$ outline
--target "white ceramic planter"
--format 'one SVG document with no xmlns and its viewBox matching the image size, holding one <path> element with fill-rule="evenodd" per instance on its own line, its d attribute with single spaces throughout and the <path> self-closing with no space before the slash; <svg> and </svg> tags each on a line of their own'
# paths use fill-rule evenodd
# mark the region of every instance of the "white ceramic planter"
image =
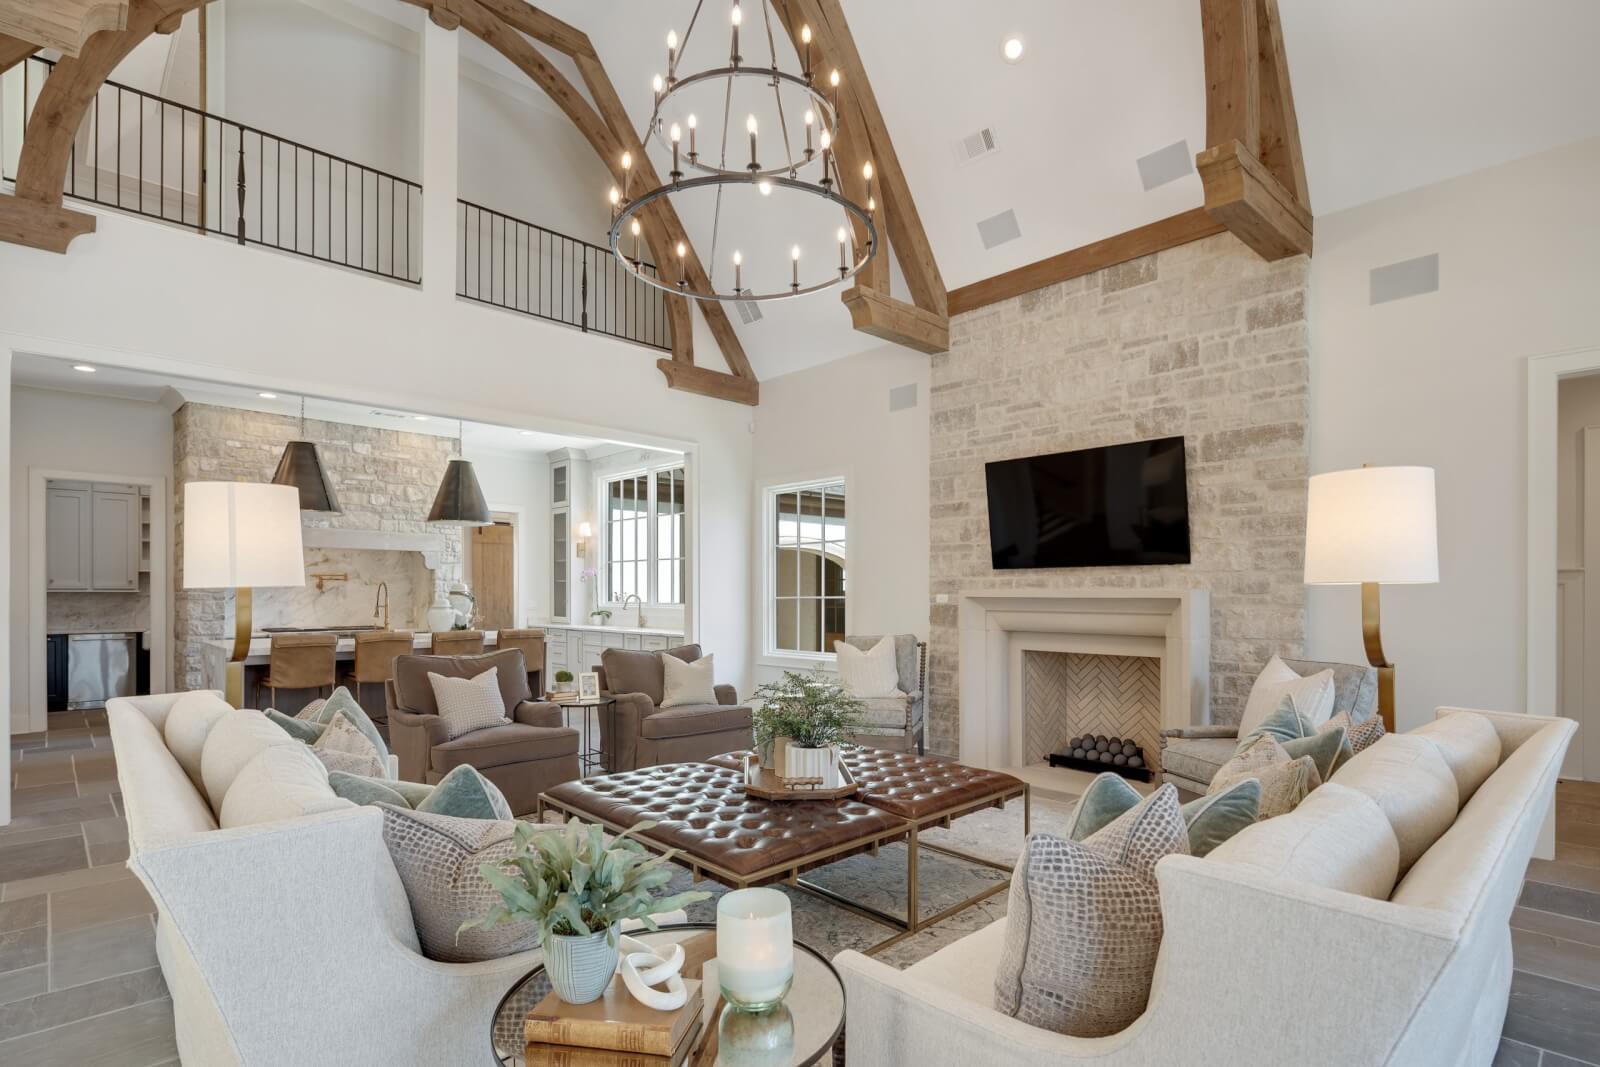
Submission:
<svg viewBox="0 0 1600 1067">
<path fill-rule="evenodd" d="M 837 748 L 833 746 L 821 748 L 808 748 L 789 742 L 786 748 L 782 777 L 789 779 L 822 779 L 825 785 L 832 779 L 838 756 Z"/>
<path fill-rule="evenodd" d="M 543 944 L 545 968 L 553 989 L 562 1000 L 571 1004 L 584 1004 L 596 1000 L 603 994 L 618 966 L 619 950 L 614 929 L 585 936 L 550 935 Z"/>
</svg>

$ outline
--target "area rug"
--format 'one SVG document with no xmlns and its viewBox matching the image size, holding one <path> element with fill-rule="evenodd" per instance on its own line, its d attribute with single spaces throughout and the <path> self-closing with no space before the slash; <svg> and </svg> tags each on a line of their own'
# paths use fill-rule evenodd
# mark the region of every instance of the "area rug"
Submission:
<svg viewBox="0 0 1600 1067">
<path fill-rule="evenodd" d="M 885 845 L 876 856 L 860 854 L 808 872 L 804 878 L 851 900 L 898 916 L 905 913 L 906 845 Z M 864 951 L 895 933 L 892 928 L 859 915 L 805 890 L 781 884 L 774 886 L 790 898 L 796 939 L 830 958 L 845 949 Z M 919 835 L 924 842 L 953 848 L 1009 865 L 1015 862 L 1023 842 L 1023 805 L 1013 800 L 1003 810 L 987 809 L 955 820 L 949 829 L 928 829 Z M 919 851 L 919 914 L 929 917 L 1009 878 L 1004 872 L 925 849 Z M 884 950 L 875 958 L 902 969 L 1005 915 L 1006 895 L 1003 891 Z M 728 889 L 708 879 L 695 884 L 687 868 L 680 868 L 665 893 L 696 889 L 710 892 L 712 897 L 687 908 L 689 921 L 715 923 L 717 901 Z M 1032 830 L 1062 833 L 1076 798 L 1036 796 L 1032 802 Z"/>
</svg>

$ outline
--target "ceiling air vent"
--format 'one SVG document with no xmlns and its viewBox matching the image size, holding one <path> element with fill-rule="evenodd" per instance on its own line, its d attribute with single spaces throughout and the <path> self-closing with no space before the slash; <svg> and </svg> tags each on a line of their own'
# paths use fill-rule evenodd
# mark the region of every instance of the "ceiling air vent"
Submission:
<svg viewBox="0 0 1600 1067">
<path fill-rule="evenodd" d="M 956 149 L 959 162 L 966 164 L 994 153 L 998 148 L 992 128 L 986 127 L 960 139 L 957 143 Z"/>
<path fill-rule="evenodd" d="M 758 302 L 752 301 L 735 301 L 741 321 L 744 325 L 751 325 L 762 320 L 764 316 Z"/>
<path fill-rule="evenodd" d="M 978 222 L 977 227 L 985 249 L 992 249 L 1000 245 L 1020 237 L 1020 228 L 1013 209 L 1008 210 Z"/>
</svg>

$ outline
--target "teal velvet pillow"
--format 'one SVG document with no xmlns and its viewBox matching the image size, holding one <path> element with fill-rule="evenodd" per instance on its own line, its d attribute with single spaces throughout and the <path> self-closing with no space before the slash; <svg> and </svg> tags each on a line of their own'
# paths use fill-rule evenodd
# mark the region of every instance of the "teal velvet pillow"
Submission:
<svg viewBox="0 0 1600 1067">
<path fill-rule="evenodd" d="M 1316 731 L 1298 712 L 1291 697 L 1285 695 L 1276 710 L 1266 717 L 1254 731 L 1240 738 L 1236 753 L 1241 752 L 1259 736 L 1264 734 L 1272 737 L 1282 745 L 1294 740 L 1313 737 Z"/>
<path fill-rule="evenodd" d="M 379 730 L 345 686 L 335 688 L 333 693 L 324 703 L 321 708 L 308 719 L 296 721 L 324 724 L 330 723 L 335 715 L 342 714 L 373 744 L 382 759 L 386 762 L 389 756 L 389 751 Z"/>
<path fill-rule="evenodd" d="M 1180 806 L 1188 828 L 1191 855 L 1202 857 L 1243 829 L 1257 821 L 1261 794 L 1261 784 L 1256 778 L 1244 778 L 1215 794 L 1205 796 Z"/>
<path fill-rule="evenodd" d="M 1082 841 L 1108 824 L 1138 803 L 1143 797 L 1123 777 L 1111 772 L 1105 772 L 1096 776 L 1082 795 L 1069 818 L 1066 835 L 1073 841 Z"/>
<path fill-rule="evenodd" d="M 389 803 L 401 808 L 416 809 L 435 791 L 435 786 L 411 782 L 373 778 L 335 770 L 329 772 L 329 784 L 337 795 L 358 804 Z"/>
<path fill-rule="evenodd" d="M 1316 733 L 1311 736 L 1282 742 L 1282 746 L 1292 760 L 1307 755 L 1311 756 L 1324 783 L 1329 780 L 1335 770 L 1354 754 L 1347 740 L 1346 731 L 1342 726 Z"/>
<path fill-rule="evenodd" d="M 1239 831 L 1257 821 L 1260 797 L 1260 782 L 1253 778 L 1242 780 L 1217 794 L 1205 796 L 1180 806 L 1188 831 L 1191 855 L 1203 856 Z M 1139 803 L 1144 798 L 1127 780 L 1111 771 L 1099 775 L 1092 781 L 1069 817 L 1067 831 L 1071 840 L 1082 841 Z"/>
<path fill-rule="evenodd" d="M 415 809 L 431 794 L 436 787 L 431 785 L 400 780 L 385 780 L 384 784 L 390 789 L 399 794 L 410 808 Z"/>
<path fill-rule="evenodd" d="M 514 817 L 505 798 L 495 785 L 469 765 L 461 765 L 451 770 L 432 789 L 429 795 L 414 807 L 419 812 L 466 818 L 510 820 Z"/>
<path fill-rule="evenodd" d="M 273 722 L 297 739 L 307 744 L 314 744 L 324 731 L 325 725 L 321 723 L 295 719 L 274 709 L 267 709 L 264 714 Z"/>
</svg>

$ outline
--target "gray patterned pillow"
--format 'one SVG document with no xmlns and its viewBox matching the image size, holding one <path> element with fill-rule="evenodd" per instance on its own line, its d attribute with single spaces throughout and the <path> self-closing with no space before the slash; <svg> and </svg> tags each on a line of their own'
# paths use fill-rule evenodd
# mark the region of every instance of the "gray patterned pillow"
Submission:
<svg viewBox="0 0 1600 1067">
<path fill-rule="evenodd" d="M 502 899 L 478 872 L 483 863 L 497 863 L 507 858 L 514 848 L 514 822 L 462 818 L 407 810 L 388 803 L 379 803 L 384 819 L 384 840 L 407 893 L 422 952 L 429 959 L 446 962 L 471 962 L 496 959 L 539 946 L 539 926 L 530 922 L 475 927 L 456 933 L 463 922 L 483 916 Z"/>
<path fill-rule="evenodd" d="M 509 723 L 497 677 L 497 667 L 492 667 L 471 679 L 448 677 L 429 671 L 427 677 L 433 689 L 440 715 L 444 721 L 448 738 L 452 739 L 473 731 Z"/>
<path fill-rule="evenodd" d="M 336 770 L 383 779 L 388 773 L 387 761 L 360 730 L 346 717 L 339 715 L 331 720 L 311 746 L 312 751 L 330 770 Z"/>
<path fill-rule="evenodd" d="M 1236 755 L 1218 770 L 1207 790 L 1207 795 L 1220 793 L 1242 779 L 1253 778 L 1259 780 L 1261 788 L 1258 819 L 1267 819 L 1289 812 L 1314 789 L 1322 784 L 1322 779 L 1312 756 L 1306 755 L 1294 758 L 1271 735 L 1258 735 L 1255 739 L 1242 746 Z"/>
<path fill-rule="evenodd" d="M 1319 728 L 1319 732 L 1330 730 L 1343 725 L 1346 730 L 1346 740 L 1349 744 L 1353 754 L 1359 753 L 1383 737 L 1386 732 L 1381 716 L 1373 715 L 1358 722 L 1352 721 L 1348 712 L 1340 712 Z"/>
<path fill-rule="evenodd" d="M 1136 1020 L 1145 1009 L 1163 931 L 1159 892 L 1153 875 L 1157 861 L 1169 854 L 1189 854 L 1188 833 L 1174 786 L 1166 785 L 1080 843 L 1037 832 L 1030 836 L 1012 877 L 1004 948 L 996 972 L 996 1009 L 1031 1025 L 1074 1036 L 1097 1037 L 1119 1032 Z"/>
</svg>

